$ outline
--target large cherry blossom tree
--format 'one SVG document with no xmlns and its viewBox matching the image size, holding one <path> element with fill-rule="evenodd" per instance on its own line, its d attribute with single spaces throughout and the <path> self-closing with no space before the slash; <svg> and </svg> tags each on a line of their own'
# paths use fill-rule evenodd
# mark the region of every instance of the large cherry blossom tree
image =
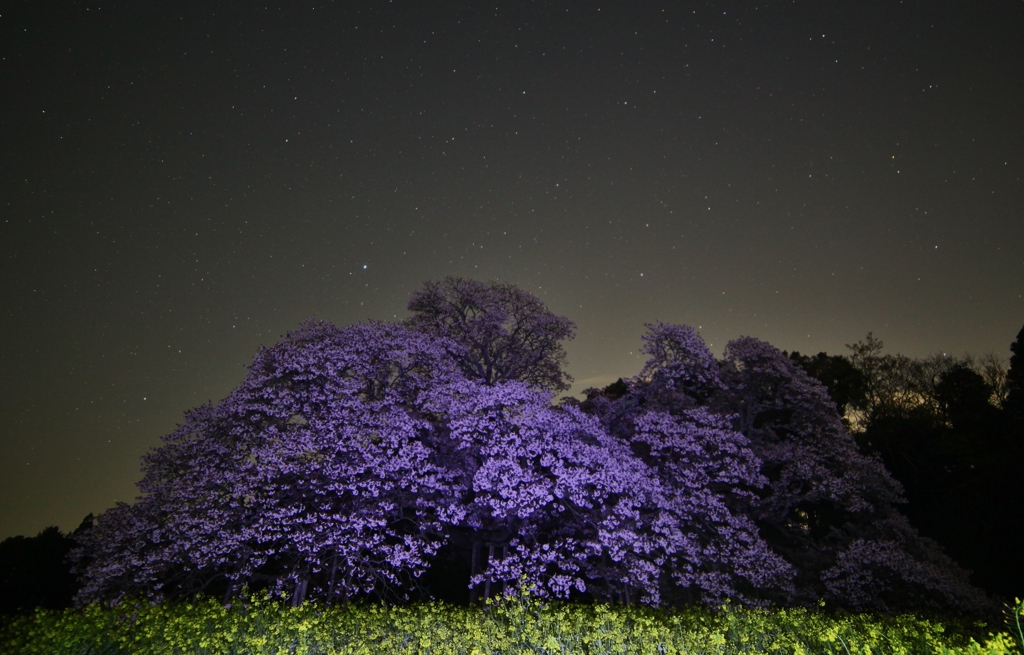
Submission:
<svg viewBox="0 0 1024 655">
<path fill-rule="evenodd" d="M 142 592 L 154 597 L 202 592 L 218 581 L 228 581 L 228 593 L 240 583 L 269 580 L 275 591 L 300 599 L 310 592 L 327 599 L 366 593 L 390 594 L 424 571 L 443 538 L 443 526 L 461 519 L 447 470 L 437 464 L 431 441 L 434 425 L 417 411 L 417 395 L 461 378 L 439 340 L 398 326 L 375 323 L 340 329 L 324 324 L 309 324 L 256 357 L 244 382 L 221 404 L 192 411 L 181 426 L 144 459 L 140 499 L 133 505 L 121 505 L 98 517 L 81 555 L 89 559 L 81 601 Z"/>
<path fill-rule="evenodd" d="M 757 483 L 756 465 L 740 453 L 734 461 L 727 452 L 735 435 L 715 417 L 705 416 L 683 423 L 664 413 L 639 416 L 632 428 L 636 443 L 647 443 L 647 458 L 637 458 L 629 442 L 609 434 L 599 421 L 574 406 L 551 407 L 551 395 L 513 381 L 492 386 L 478 385 L 475 393 L 445 394 L 430 410 L 441 414 L 469 469 L 465 523 L 453 528 L 473 531 L 503 545 L 500 558 L 475 577 L 474 582 L 514 582 L 520 579 L 538 586 L 538 594 L 566 597 L 575 590 L 597 598 L 660 603 L 666 590 L 669 598 L 683 592 L 708 603 L 742 595 L 739 580 L 751 586 L 786 585 L 790 567 L 768 550 L 751 521 L 731 514 L 725 497 L 732 483 Z M 676 471 L 678 475 L 663 476 L 661 469 Z"/>
<path fill-rule="evenodd" d="M 397 599 L 431 591 L 424 579 L 437 572 L 442 554 L 456 553 L 467 595 L 478 596 L 526 583 L 543 596 L 606 599 L 653 604 L 720 601 L 807 603 L 823 598 L 839 606 L 876 609 L 935 608 L 980 611 L 986 600 L 935 544 L 919 537 L 896 508 L 901 490 L 878 460 L 860 454 L 823 388 L 772 346 L 748 337 L 731 342 L 719 362 L 694 329 L 679 325 L 650 324 L 642 349 L 650 358 L 640 375 L 578 401 L 552 405 L 552 392 L 567 385 L 561 341 L 572 335 L 572 323 L 551 314 L 535 297 L 513 287 L 450 278 L 426 284 L 409 302 L 414 316 L 404 324 L 370 323 L 341 328 L 313 321 L 257 354 L 243 383 L 220 403 L 194 409 L 160 447 L 145 456 L 138 500 L 109 509 L 80 538 L 77 562 L 85 583 L 77 600 L 116 602 L 129 594 L 163 598 L 216 592 L 228 599 L 245 585 L 262 586 L 298 602 L 309 596 L 331 602 L 369 595 Z"/>
<path fill-rule="evenodd" d="M 983 593 L 969 584 L 967 573 L 946 556 L 935 542 L 918 534 L 896 507 L 903 502 L 901 487 L 878 458 L 861 454 L 823 386 L 777 349 L 763 341 L 745 336 L 726 345 L 722 376 L 725 390 L 716 402 L 722 410 L 734 413 L 738 429 L 749 437 L 770 481 L 767 494 L 758 505 L 756 515 L 774 549 L 799 565 L 799 590 L 804 599 L 823 598 L 836 605 L 887 610 L 954 609 L 983 612 L 987 602 Z"/>
<path fill-rule="evenodd" d="M 412 592 L 442 546 L 462 547 L 473 562 L 471 583 L 476 591 L 521 584 L 536 585 L 539 594 L 565 598 L 575 594 L 656 604 L 681 593 L 709 602 L 742 595 L 743 589 L 787 584 L 788 566 L 766 549 L 752 522 L 731 512 L 734 484 L 756 486 L 762 483 L 741 439 L 721 419 L 699 411 L 683 422 L 666 413 L 642 414 L 630 425 L 635 444 L 609 433 L 600 421 L 571 405 L 553 407 L 551 393 L 520 381 L 493 382 L 466 378 L 443 338 L 384 323 L 339 328 L 313 322 L 257 355 L 244 382 L 221 404 L 199 408 L 145 460 L 140 499 L 133 505 L 123 504 L 98 517 L 82 551 L 86 583 L 79 600 L 115 600 L 124 595 L 177 596 L 217 590 L 229 596 L 243 584 L 262 584 L 297 601 L 307 596 L 331 600 L 370 594 L 402 598 Z M 633 448 L 642 442 L 648 447 L 641 458 Z"/>
<path fill-rule="evenodd" d="M 685 421 L 700 409 L 715 414 L 741 434 L 767 484 L 746 502 L 733 505 L 756 523 L 773 550 L 796 568 L 798 578 L 788 602 L 809 603 L 822 599 L 850 608 L 900 609 L 923 608 L 984 612 L 987 601 L 983 594 L 968 583 L 967 575 L 932 541 L 920 536 L 897 510 L 902 490 L 878 459 L 861 454 L 824 388 L 772 345 L 747 337 L 728 343 L 723 361 L 717 362 L 695 330 L 687 326 L 657 324 L 648 326 L 644 350 L 651 358 L 639 376 L 625 385 L 629 392 L 601 402 L 613 405 L 601 411 L 606 416 L 624 416 L 631 411 L 659 409 Z"/>
<path fill-rule="evenodd" d="M 764 597 L 785 598 L 791 593 L 793 569 L 761 537 L 750 511 L 768 480 L 760 473 L 761 462 L 751 449 L 748 439 L 732 427 L 729 418 L 708 410 L 707 402 L 723 388 L 719 378 L 719 365 L 697 333 L 689 327 L 659 324 L 650 326 L 642 351 L 652 357 L 637 378 L 611 386 L 608 393 L 590 389 L 582 408 L 600 417 L 605 426 L 658 474 L 669 503 L 685 528 L 687 545 L 663 563 L 673 583 L 664 588 L 666 597 L 678 601 L 730 598 L 751 602 Z"/>
</svg>

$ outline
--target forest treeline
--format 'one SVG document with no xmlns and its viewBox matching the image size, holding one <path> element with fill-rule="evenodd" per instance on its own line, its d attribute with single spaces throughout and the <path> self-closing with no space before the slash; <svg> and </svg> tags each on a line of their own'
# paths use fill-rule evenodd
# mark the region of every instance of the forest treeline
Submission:
<svg viewBox="0 0 1024 655">
<path fill-rule="evenodd" d="M 257 355 L 244 382 L 224 402 L 191 410 L 180 427 L 144 458 L 139 499 L 88 518 L 68 536 L 50 527 L 36 537 L 15 537 L 0 543 L 0 613 L 141 596 L 157 599 L 212 594 L 228 599 L 246 588 L 334 603 L 367 596 L 395 599 L 438 597 L 465 603 L 520 584 L 533 584 L 541 596 L 669 605 L 723 600 L 810 607 L 824 598 L 832 608 L 986 614 L 1024 591 L 1019 501 L 1015 495 L 1024 439 L 1024 328 L 1011 346 L 1011 356 L 911 358 L 889 353 L 871 333 L 842 355 L 786 353 L 752 337 L 736 339 L 718 360 L 690 326 L 648 324 L 641 349 L 649 358 L 640 375 L 554 403 L 554 393 L 569 388 L 562 343 L 576 333 L 571 320 L 554 315 L 536 297 L 511 285 L 448 278 L 426 283 L 408 302 L 412 317 L 403 323 L 370 323 L 343 328 L 311 322 Z"/>
<path fill-rule="evenodd" d="M 890 472 L 902 484 L 907 502 L 902 509 L 916 528 L 939 542 L 956 561 L 973 572 L 972 582 L 1009 601 L 1024 588 L 1024 560 L 1021 556 L 1024 516 L 1018 491 L 1024 464 L 1024 328 L 1010 345 L 1009 361 L 992 352 L 979 357 L 936 354 L 918 359 L 884 352 L 884 343 L 870 334 L 840 355 L 791 353 L 790 358 L 825 385 L 862 451 L 879 455 Z"/>
</svg>

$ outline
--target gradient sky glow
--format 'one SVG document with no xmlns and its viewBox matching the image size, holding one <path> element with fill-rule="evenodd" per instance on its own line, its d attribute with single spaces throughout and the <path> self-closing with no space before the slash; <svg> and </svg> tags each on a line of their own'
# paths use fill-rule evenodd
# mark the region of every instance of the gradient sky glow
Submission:
<svg viewBox="0 0 1024 655">
<path fill-rule="evenodd" d="M 224 398 L 241 380 L 252 356 L 312 315 L 339 324 L 404 318 L 407 298 L 426 279 L 453 275 L 516 283 L 578 323 L 578 337 L 568 347 L 576 391 L 637 373 L 641 324 L 656 320 L 697 325 L 715 352 L 738 335 L 754 335 L 786 350 L 839 353 L 871 330 L 895 353 L 1008 353 L 1024 318 L 1024 1 L 701 2 L 639 1 L 615 3 L 384 1 L 218 7 L 216 2 L 21 3 L 0 13 L 0 295 L 0 539 L 53 525 L 72 530 L 85 515 L 134 498 L 140 458 L 195 405 Z"/>
</svg>

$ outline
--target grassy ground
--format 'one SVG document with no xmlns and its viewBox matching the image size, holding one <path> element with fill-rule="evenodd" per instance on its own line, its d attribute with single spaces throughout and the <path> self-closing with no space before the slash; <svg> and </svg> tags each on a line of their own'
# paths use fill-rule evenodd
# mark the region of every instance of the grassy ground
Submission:
<svg viewBox="0 0 1024 655">
<path fill-rule="evenodd" d="M 479 609 L 432 603 L 393 607 L 367 604 L 325 607 L 309 603 L 296 608 L 260 596 L 227 608 L 209 599 L 183 605 L 128 603 L 112 609 L 93 605 L 82 611 L 40 611 L 31 616 L 9 619 L 0 629 L 0 652 L 13 655 L 205 654 L 388 655 L 392 653 L 473 654 L 567 653 L 578 654 L 650 654 L 813 653 L 845 655 L 981 653 L 1022 655 L 1020 623 L 978 641 L 935 622 L 908 616 L 833 615 L 803 610 L 694 609 L 666 612 L 634 607 L 620 608 L 597 605 L 543 604 L 527 598 L 514 598 Z M 1013 620 L 1021 621 L 1024 604 L 1017 603 Z"/>
</svg>

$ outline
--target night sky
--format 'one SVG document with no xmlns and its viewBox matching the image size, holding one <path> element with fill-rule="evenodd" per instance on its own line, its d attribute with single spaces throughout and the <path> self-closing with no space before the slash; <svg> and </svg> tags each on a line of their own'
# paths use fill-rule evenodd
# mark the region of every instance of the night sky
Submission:
<svg viewBox="0 0 1024 655">
<path fill-rule="evenodd" d="M 639 372 L 642 323 L 658 320 L 696 325 L 717 354 L 735 336 L 754 335 L 783 349 L 840 354 L 871 330 L 892 351 L 915 356 L 994 352 L 1003 357 L 1024 321 L 1024 7 L 1020 0 L 965 1 L 627 2 L 430 2 L 246 3 L 130 2 L 116 4 L 8 2 L 0 17 L 0 418 L 0 537 L 35 534 L 47 525 L 73 530 L 85 515 L 134 498 L 140 458 L 194 406 L 223 398 L 241 381 L 255 352 L 313 316 L 339 324 L 404 318 L 408 295 L 428 279 L 451 275 L 515 283 L 578 323 L 578 336 L 568 347 L 575 392 Z"/>
</svg>

